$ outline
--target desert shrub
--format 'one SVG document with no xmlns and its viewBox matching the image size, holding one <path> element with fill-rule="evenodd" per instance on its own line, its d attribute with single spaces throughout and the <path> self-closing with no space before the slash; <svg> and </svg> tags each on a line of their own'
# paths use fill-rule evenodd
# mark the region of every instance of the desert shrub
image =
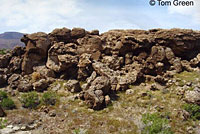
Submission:
<svg viewBox="0 0 200 134">
<path fill-rule="evenodd" d="M 146 113 L 148 114 L 144 114 L 142 117 L 142 120 L 145 126 L 143 130 L 142 129 L 142 134 L 173 134 L 169 125 L 169 122 L 167 118 L 163 117 L 158 113 L 154 113 L 152 114 Z"/>
<path fill-rule="evenodd" d="M 16 107 L 14 101 L 10 98 L 8 96 L 6 92 L 2 91 L 0 91 L 0 104 L 4 110 L 5 109 L 10 110 L 15 108 Z"/>
<path fill-rule="evenodd" d="M 0 55 L 4 55 L 8 52 L 7 51 L 6 49 L 0 49 Z"/>
<path fill-rule="evenodd" d="M 5 109 L 10 110 L 16 108 L 14 101 L 10 98 L 6 98 L 2 100 L 0 104 L 4 110 Z"/>
<path fill-rule="evenodd" d="M 21 96 L 21 102 L 23 106 L 23 107 L 28 108 L 34 109 L 40 104 L 40 100 L 38 94 L 37 93 L 33 91 L 33 92 L 26 93 Z"/>
<path fill-rule="evenodd" d="M 183 105 L 183 108 L 189 113 L 191 118 L 194 120 L 200 120 L 200 106 L 195 104 L 189 104 L 187 103 Z"/>
<path fill-rule="evenodd" d="M 33 72 L 31 76 L 32 77 L 32 81 L 35 81 L 33 82 L 40 80 L 41 78 L 41 74 L 37 72 Z"/>
<path fill-rule="evenodd" d="M 46 105 L 55 105 L 57 100 L 57 94 L 55 92 L 49 91 L 47 92 L 45 92 L 42 97 L 42 103 Z"/>
<path fill-rule="evenodd" d="M 0 91 L 0 101 L 6 98 L 8 98 L 7 93 L 3 91 Z"/>
<path fill-rule="evenodd" d="M 7 120 L 0 118 L 0 129 L 6 128 L 5 127 L 6 122 L 7 124 Z"/>
</svg>

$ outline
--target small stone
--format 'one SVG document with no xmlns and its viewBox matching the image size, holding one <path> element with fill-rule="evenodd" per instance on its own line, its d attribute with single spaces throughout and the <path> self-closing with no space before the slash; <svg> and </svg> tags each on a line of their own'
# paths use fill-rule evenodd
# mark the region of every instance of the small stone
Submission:
<svg viewBox="0 0 200 134">
<path fill-rule="evenodd" d="M 7 128 L 13 128 L 13 125 L 8 125 Z"/>
<path fill-rule="evenodd" d="M 13 130 L 16 131 L 20 130 L 20 127 L 19 126 L 15 126 L 14 125 Z"/>
<path fill-rule="evenodd" d="M 127 91 L 126 89 L 126 94 L 129 95 L 134 94 L 134 90 L 132 89 L 128 89 Z"/>
<path fill-rule="evenodd" d="M 27 127 L 26 126 L 22 126 L 21 129 L 22 131 L 23 129 L 23 131 L 27 129 Z"/>
<path fill-rule="evenodd" d="M 156 90 L 160 90 L 158 89 L 156 84 L 152 84 L 150 88 L 150 90 L 155 91 Z"/>
<path fill-rule="evenodd" d="M 56 112 L 57 111 L 53 110 L 49 112 L 49 116 L 51 117 L 55 117 L 56 116 Z"/>
<path fill-rule="evenodd" d="M 75 113 L 79 110 L 76 108 L 72 110 L 72 113 Z"/>
<path fill-rule="evenodd" d="M 187 82 L 186 85 L 188 86 L 192 86 L 192 82 Z"/>
<path fill-rule="evenodd" d="M 111 99 L 110 99 L 109 95 L 106 95 L 105 97 L 105 101 L 106 105 L 109 105 L 111 103 Z"/>
</svg>

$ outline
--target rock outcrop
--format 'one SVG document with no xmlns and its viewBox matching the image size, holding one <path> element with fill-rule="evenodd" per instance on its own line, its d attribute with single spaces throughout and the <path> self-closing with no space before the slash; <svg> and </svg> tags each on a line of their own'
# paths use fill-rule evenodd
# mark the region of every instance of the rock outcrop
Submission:
<svg viewBox="0 0 200 134">
<path fill-rule="evenodd" d="M 185 70 L 190 71 L 199 70 L 200 62 L 200 32 L 191 30 L 177 29 L 164 30 L 162 29 L 153 29 L 148 31 L 140 30 L 113 30 L 100 34 L 98 30 L 94 30 L 90 32 L 80 28 L 73 28 L 72 30 L 64 28 L 54 30 L 48 34 L 42 32 L 26 35 L 21 40 L 26 44 L 26 48 L 18 47 L 16 48 L 6 55 L 0 55 L 0 86 L 8 86 L 12 89 L 16 89 L 21 92 L 25 92 L 33 90 L 41 92 L 48 88 L 50 83 L 57 78 L 68 80 L 68 91 L 73 92 L 81 92 L 79 97 L 86 101 L 89 107 L 97 110 L 106 106 L 110 101 L 110 94 L 116 91 L 128 89 L 129 85 L 140 83 L 150 79 L 162 84 L 165 84 L 170 77 Z M 80 86 L 80 82 L 86 82 L 86 83 Z"/>
</svg>

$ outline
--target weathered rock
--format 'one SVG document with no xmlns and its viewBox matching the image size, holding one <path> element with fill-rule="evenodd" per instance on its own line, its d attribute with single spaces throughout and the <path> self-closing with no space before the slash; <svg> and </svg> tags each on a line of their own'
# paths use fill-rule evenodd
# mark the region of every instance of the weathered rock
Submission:
<svg viewBox="0 0 200 134">
<path fill-rule="evenodd" d="M 108 94 L 110 90 L 110 84 L 111 84 L 109 79 L 108 78 L 104 76 L 99 76 L 101 77 L 97 77 L 91 84 L 90 89 L 95 90 L 102 90 L 104 94 Z"/>
<path fill-rule="evenodd" d="M 17 88 L 19 92 L 28 92 L 33 90 L 33 87 L 31 83 L 27 80 L 20 80 L 19 84 Z"/>
<path fill-rule="evenodd" d="M 21 79 L 21 75 L 17 74 L 13 74 L 10 78 L 9 76 L 8 82 L 9 86 L 13 89 L 16 89 L 18 87 L 20 79 Z"/>
<path fill-rule="evenodd" d="M 12 56 L 17 56 L 21 57 L 25 52 L 25 47 L 20 47 L 19 46 L 15 47 L 12 51 L 11 50 Z"/>
<path fill-rule="evenodd" d="M 93 30 L 89 33 L 92 35 L 99 35 L 99 30 Z"/>
<path fill-rule="evenodd" d="M 47 80 L 43 79 L 40 80 L 32 84 L 33 85 L 33 89 L 36 91 L 41 92 L 47 89 L 47 88 L 49 84 Z"/>
<path fill-rule="evenodd" d="M 38 32 L 40 33 L 36 33 L 28 35 L 24 35 L 24 37 L 20 40 L 26 44 L 26 52 L 24 56 L 24 58 L 22 64 L 22 70 L 25 74 L 29 74 L 32 73 L 33 69 L 32 70 L 33 66 L 40 64 L 45 61 L 47 57 L 47 53 L 50 46 L 50 41 L 47 34 L 46 33 Z"/>
<path fill-rule="evenodd" d="M 56 29 L 52 31 L 49 35 L 49 37 L 52 43 L 54 41 L 59 42 L 63 42 L 67 43 L 70 42 L 71 32 L 71 30 L 66 28 L 62 28 L 60 29 Z"/>
<path fill-rule="evenodd" d="M 126 95 L 129 95 L 134 94 L 134 90 L 132 89 L 127 89 L 126 91 Z"/>
<path fill-rule="evenodd" d="M 91 85 L 87 91 L 85 91 L 84 95 L 84 99 L 90 108 L 97 110 L 101 109 L 102 108 L 106 105 L 105 102 L 105 98 L 104 96 L 109 93 L 111 89 L 111 85 L 109 79 L 107 77 L 103 76 L 99 77 L 97 77 L 91 84 Z M 108 100 L 107 101 L 108 103 Z"/>
<path fill-rule="evenodd" d="M 97 73 L 98 74 L 102 76 L 105 76 L 111 78 L 113 76 L 119 76 L 120 75 L 119 72 L 113 70 L 108 67 L 107 65 L 100 62 L 94 62 L 92 65 L 92 66 Z"/>
<path fill-rule="evenodd" d="M 0 87 L 4 86 L 7 82 L 7 76 L 5 75 L 0 74 Z"/>
<path fill-rule="evenodd" d="M 78 57 L 74 54 L 76 54 L 76 44 L 71 43 L 67 44 L 61 43 L 55 43 L 49 50 L 48 55 L 48 59 L 46 65 L 47 67 L 56 72 L 60 72 L 64 71 L 69 70 L 69 69 L 74 67 L 74 65 L 77 66 L 78 62 Z"/>
<path fill-rule="evenodd" d="M 180 29 L 171 29 L 169 30 L 158 30 L 157 32 L 153 33 L 154 35 L 155 40 L 158 44 L 163 45 L 170 47 L 176 56 L 179 56 L 183 58 L 190 59 L 195 56 L 198 52 L 200 48 L 198 44 L 199 44 L 200 40 L 200 32 L 196 32 L 192 30 Z M 193 53 L 190 52 L 192 51 Z M 183 54 L 184 52 L 184 56 Z"/>
<path fill-rule="evenodd" d="M 79 66 L 78 73 L 78 79 L 83 80 L 84 80 L 91 75 L 92 71 L 93 71 L 92 67 L 91 54 L 89 54 L 85 53 L 81 55 L 79 59 L 78 68 Z"/>
<path fill-rule="evenodd" d="M 173 67 L 171 67 L 175 70 L 176 70 L 177 73 L 180 73 L 182 71 L 182 67 L 181 60 L 178 58 L 176 58 L 173 62 Z"/>
<path fill-rule="evenodd" d="M 69 80 L 65 85 L 65 86 L 67 89 L 68 90 L 73 93 L 80 92 L 81 91 L 81 87 L 80 86 L 79 81 L 75 80 Z"/>
<path fill-rule="evenodd" d="M 84 37 L 86 33 L 85 29 L 81 28 L 73 28 L 71 32 L 71 37 L 74 38 L 80 38 Z"/>
<path fill-rule="evenodd" d="M 102 109 L 105 105 L 104 103 L 104 99 L 105 99 L 103 95 L 103 91 L 101 90 L 87 90 L 89 91 L 85 92 L 84 97 L 85 100 L 87 105 L 89 106 L 87 107 L 94 109 L 94 110 L 98 110 Z"/>
<path fill-rule="evenodd" d="M 9 54 L 5 54 L 7 55 L 0 55 L 0 68 L 4 68 L 8 67 L 11 57 L 11 55 Z"/>
<path fill-rule="evenodd" d="M 199 66 L 200 60 L 200 55 L 199 53 L 196 57 L 190 60 L 190 63 L 192 67 L 196 67 Z"/>
<path fill-rule="evenodd" d="M 185 100 L 190 103 L 194 103 L 200 105 L 200 89 L 197 87 L 195 87 L 193 91 L 186 91 L 185 96 Z"/>
<path fill-rule="evenodd" d="M 97 51 L 101 52 L 102 50 L 102 41 L 100 37 L 96 36 L 86 36 L 86 37 L 78 39 L 77 41 L 80 45 L 77 50 L 79 54 L 87 53 L 90 54 L 96 53 Z"/>
<path fill-rule="evenodd" d="M 133 61 L 132 62 L 133 53 L 130 52 L 126 54 L 125 57 L 125 65 L 131 64 Z"/>
<path fill-rule="evenodd" d="M 149 56 L 153 57 L 151 58 L 157 62 L 160 62 L 164 60 L 165 58 L 165 51 L 163 47 L 161 46 L 153 46 L 151 50 L 151 55 Z"/>
<path fill-rule="evenodd" d="M 49 69 L 44 65 L 40 66 L 36 66 L 33 68 L 34 72 L 40 72 L 38 73 L 43 72 L 40 74 L 44 77 L 50 77 L 55 78 L 56 77 L 54 71 L 50 69 Z"/>
<path fill-rule="evenodd" d="M 116 70 L 120 69 L 120 68 L 124 61 L 124 58 L 123 57 L 113 56 L 104 56 L 102 60 L 102 62 L 108 66 L 110 68 L 114 70 Z"/>
<path fill-rule="evenodd" d="M 106 94 L 105 99 L 105 103 L 107 107 L 109 104 L 111 104 L 111 100 L 108 94 L 107 96 Z"/>
<path fill-rule="evenodd" d="M 8 67 L 10 71 L 10 73 L 21 73 L 22 69 L 21 71 L 22 58 L 18 57 L 12 57 L 12 59 L 11 59 Z"/>
<path fill-rule="evenodd" d="M 175 57 L 174 53 L 171 48 L 167 47 L 165 50 L 166 58 L 169 60 L 173 59 Z"/>
<path fill-rule="evenodd" d="M 181 63 L 182 66 L 184 70 L 189 71 L 193 71 L 193 69 L 190 65 L 190 62 L 186 60 L 182 60 Z"/>
</svg>

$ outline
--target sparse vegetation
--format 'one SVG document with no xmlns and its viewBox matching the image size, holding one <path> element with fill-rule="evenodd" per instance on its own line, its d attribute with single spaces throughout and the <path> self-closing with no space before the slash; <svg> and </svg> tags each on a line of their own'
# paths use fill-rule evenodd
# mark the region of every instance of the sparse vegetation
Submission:
<svg viewBox="0 0 200 134">
<path fill-rule="evenodd" d="M 7 93 L 3 91 L 0 91 L 0 101 L 1 101 L 6 98 L 8 98 Z"/>
<path fill-rule="evenodd" d="M 0 91 L 0 104 L 4 110 L 5 109 L 10 110 L 15 108 L 16 107 L 14 101 L 9 97 L 8 96 L 6 92 L 2 91 Z"/>
<path fill-rule="evenodd" d="M 0 129 L 6 128 L 5 127 L 6 122 L 7 124 L 7 120 L 0 118 Z"/>
<path fill-rule="evenodd" d="M 5 109 L 10 110 L 16 108 L 14 101 L 10 98 L 6 98 L 2 100 L 0 105 Z"/>
<path fill-rule="evenodd" d="M 58 98 L 57 99 L 57 94 L 55 92 L 49 91 L 47 92 L 45 92 L 42 97 L 42 103 L 44 103 L 46 105 L 55 105 Z"/>
<path fill-rule="evenodd" d="M 35 81 L 33 82 L 40 80 L 41 78 L 41 74 L 37 72 L 33 72 L 31 76 L 32 77 L 32 81 Z"/>
<path fill-rule="evenodd" d="M 3 55 L 7 53 L 7 50 L 5 49 L 0 49 L 0 55 Z"/>
<path fill-rule="evenodd" d="M 144 114 L 142 118 L 142 120 L 145 125 L 144 130 L 143 128 L 142 134 L 173 134 L 173 132 L 171 130 L 171 126 L 170 128 L 169 122 L 167 118 L 161 116 L 159 113 L 155 113 L 151 114 L 147 113 L 148 114 Z"/>
<path fill-rule="evenodd" d="M 21 102 L 23 106 L 23 107 L 28 108 L 34 109 L 37 108 L 37 107 L 40 103 L 40 101 L 39 97 L 37 93 L 33 91 L 33 92 L 26 93 L 21 96 Z"/>
<path fill-rule="evenodd" d="M 189 104 L 187 103 L 183 105 L 183 108 L 189 113 L 191 118 L 194 120 L 200 120 L 200 106 L 195 104 Z"/>
</svg>

